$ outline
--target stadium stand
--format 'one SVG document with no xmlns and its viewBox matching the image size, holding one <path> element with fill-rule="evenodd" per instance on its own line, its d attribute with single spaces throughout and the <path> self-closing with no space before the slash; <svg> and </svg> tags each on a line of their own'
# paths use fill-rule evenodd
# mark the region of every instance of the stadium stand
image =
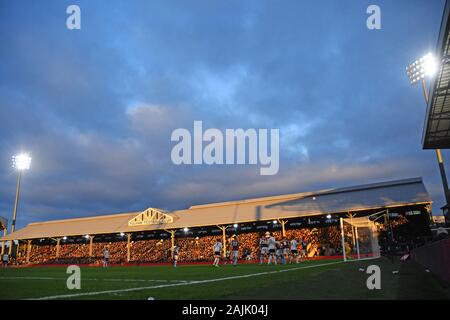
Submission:
<svg viewBox="0 0 450 320">
<path fill-rule="evenodd" d="M 339 226 L 339 219 L 351 216 L 368 217 L 381 210 L 391 216 L 389 228 L 393 228 L 398 250 L 410 249 L 429 235 L 431 200 L 420 177 L 346 188 L 330 189 L 320 191 L 193 206 L 186 210 L 168 211 L 152 208 L 140 212 L 33 223 L 2 238 L 1 241 L 16 240 L 20 242 L 11 260 L 15 264 L 101 264 L 105 247 L 109 249 L 111 264 L 123 264 L 166 263 L 171 260 L 171 251 L 175 244 L 179 247 L 179 263 L 199 263 L 210 261 L 213 256 L 212 247 L 216 239 L 225 239 L 224 254 L 229 249 L 228 242 L 233 233 L 237 235 L 241 244 L 239 255 L 241 259 L 256 260 L 259 256 L 259 237 L 267 231 L 272 232 L 277 240 L 294 238 L 307 243 L 306 253 L 309 258 L 331 257 L 342 254 L 341 230 Z M 387 225 L 377 222 L 377 231 L 382 249 L 386 238 Z M 365 235 L 361 235 L 359 251 L 363 254 L 369 252 L 369 247 L 364 244 Z M 347 240 L 352 238 L 352 230 L 344 230 Z M 350 251 L 355 249 L 349 240 Z"/>
</svg>

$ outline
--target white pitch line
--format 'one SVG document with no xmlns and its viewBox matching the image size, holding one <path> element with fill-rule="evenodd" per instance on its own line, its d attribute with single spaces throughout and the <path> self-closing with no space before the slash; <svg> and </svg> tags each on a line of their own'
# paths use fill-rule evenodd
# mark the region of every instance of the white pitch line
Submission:
<svg viewBox="0 0 450 320">
<path fill-rule="evenodd" d="M 109 290 L 101 291 L 70 294 L 59 295 L 36 298 L 31 298 L 26 300 L 45 300 L 60 299 L 77 297 L 84 296 L 89 296 L 105 294 L 109 294 L 127 292 L 138 291 L 171 287 L 197 284 L 201 284 L 215 282 L 230 280 L 253 277 L 264 275 L 293 271 L 303 269 L 314 268 L 328 265 L 332 265 L 345 263 L 345 261 L 339 261 L 337 262 L 324 263 L 322 264 L 305 266 L 293 268 L 278 270 L 262 272 L 236 276 L 203 280 L 199 280 L 180 283 L 166 284 L 144 287 L 139 287 L 123 289 Z M 352 260 L 346 262 L 351 262 L 365 260 L 370 260 L 375 258 L 366 258 L 368 259 Z"/>
<path fill-rule="evenodd" d="M 101 281 L 120 282 L 189 282 L 186 280 L 163 280 L 153 279 L 155 280 L 149 279 L 84 279 L 83 277 L 83 280 Z"/>
</svg>

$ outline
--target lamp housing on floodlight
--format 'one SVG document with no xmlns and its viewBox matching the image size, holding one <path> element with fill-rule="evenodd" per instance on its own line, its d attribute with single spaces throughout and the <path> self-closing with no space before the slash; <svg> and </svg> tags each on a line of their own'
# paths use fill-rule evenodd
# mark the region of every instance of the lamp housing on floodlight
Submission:
<svg viewBox="0 0 450 320">
<path fill-rule="evenodd" d="M 432 77 L 436 73 L 438 68 L 438 64 L 436 59 L 430 52 L 428 54 L 418 60 L 417 60 L 407 67 L 406 68 L 406 72 L 409 78 L 412 85 L 414 85 L 418 82 L 422 80 L 427 76 Z"/>
<path fill-rule="evenodd" d="M 21 153 L 21 154 L 13 156 L 12 159 L 12 167 L 20 171 L 27 170 L 30 168 L 32 158 L 27 154 L 25 153 Z"/>
</svg>

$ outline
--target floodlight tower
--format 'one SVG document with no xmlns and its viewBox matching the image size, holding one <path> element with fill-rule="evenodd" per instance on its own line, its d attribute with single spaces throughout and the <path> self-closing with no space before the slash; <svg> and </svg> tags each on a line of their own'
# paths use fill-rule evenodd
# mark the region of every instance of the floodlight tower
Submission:
<svg viewBox="0 0 450 320">
<path fill-rule="evenodd" d="M 15 201 L 14 205 L 13 218 L 11 230 L 11 233 L 13 233 L 15 229 L 16 218 L 20 189 L 21 178 L 23 170 L 28 170 L 30 167 L 31 162 L 31 158 L 28 154 L 24 153 L 21 153 L 21 154 L 13 156 L 12 159 L 12 166 L 18 171 L 18 175 L 16 189 Z M 9 249 L 9 254 L 11 254 L 12 250 L 12 240 Z"/>
<path fill-rule="evenodd" d="M 426 78 L 431 78 L 435 75 L 439 68 L 439 64 L 436 58 L 430 53 L 429 53 L 413 63 L 406 68 L 406 72 L 409 78 L 412 85 L 415 85 L 421 81 L 423 93 L 425 100 L 427 109 L 429 100 Z M 450 197 L 448 183 L 441 151 L 440 149 L 435 149 L 440 171 L 446 202 L 446 204 L 450 204 Z"/>
</svg>

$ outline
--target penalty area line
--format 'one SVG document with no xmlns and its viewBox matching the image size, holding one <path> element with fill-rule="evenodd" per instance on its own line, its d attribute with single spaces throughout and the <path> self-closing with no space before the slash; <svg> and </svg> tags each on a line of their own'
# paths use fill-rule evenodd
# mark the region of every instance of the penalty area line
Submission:
<svg viewBox="0 0 450 320">
<path fill-rule="evenodd" d="M 314 265 L 304 266 L 286 269 L 269 271 L 254 273 L 243 275 L 218 278 L 203 280 L 198 280 L 192 281 L 158 285 L 141 287 L 130 288 L 109 290 L 90 292 L 67 294 L 58 295 L 35 298 L 25 299 L 28 300 L 49 300 L 58 299 L 73 298 L 85 296 L 92 296 L 97 295 L 130 292 L 164 288 L 181 286 L 210 283 L 231 280 L 254 277 L 272 274 L 295 271 L 303 269 L 316 268 L 324 266 L 340 264 L 351 262 L 369 260 L 376 258 L 368 258 L 366 259 L 343 261 L 332 262 Z"/>
</svg>

